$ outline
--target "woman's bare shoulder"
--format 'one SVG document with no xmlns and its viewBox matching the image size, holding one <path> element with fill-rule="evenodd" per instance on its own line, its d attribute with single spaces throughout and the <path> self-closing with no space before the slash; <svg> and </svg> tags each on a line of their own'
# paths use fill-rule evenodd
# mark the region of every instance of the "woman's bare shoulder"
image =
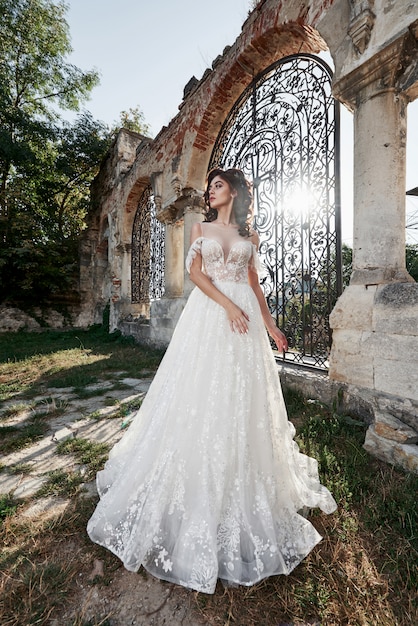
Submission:
<svg viewBox="0 0 418 626">
<path fill-rule="evenodd" d="M 191 228 L 190 243 L 192 243 L 197 239 L 203 235 L 202 223 L 200 221 L 193 223 Z"/>
</svg>

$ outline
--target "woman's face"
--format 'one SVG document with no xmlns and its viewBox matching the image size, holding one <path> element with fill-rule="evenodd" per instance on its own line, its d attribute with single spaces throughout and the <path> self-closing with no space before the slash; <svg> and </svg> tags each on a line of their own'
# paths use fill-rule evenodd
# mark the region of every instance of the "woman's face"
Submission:
<svg viewBox="0 0 418 626">
<path fill-rule="evenodd" d="M 209 195 L 209 201 L 210 207 L 218 210 L 223 207 L 228 206 L 232 202 L 233 198 L 236 194 L 225 180 L 219 176 L 215 176 L 212 180 L 210 184 L 208 189 Z"/>
</svg>

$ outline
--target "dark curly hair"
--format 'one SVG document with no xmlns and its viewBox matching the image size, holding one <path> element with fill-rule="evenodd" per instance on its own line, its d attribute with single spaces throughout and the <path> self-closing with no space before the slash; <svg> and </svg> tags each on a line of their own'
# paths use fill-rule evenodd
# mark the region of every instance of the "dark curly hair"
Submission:
<svg viewBox="0 0 418 626">
<path fill-rule="evenodd" d="M 209 188 L 213 179 L 218 176 L 228 183 L 231 189 L 235 190 L 237 194 L 233 202 L 233 213 L 238 226 L 238 231 L 241 236 L 245 237 L 250 237 L 253 217 L 253 200 L 251 183 L 246 179 L 242 171 L 236 168 L 230 168 L 225 170 L 221 168 L 214 168 L 209 172 L 206 182 L 206 187 L 204 195 L 205 207 L 204 212 L 205 222 L 211 222 L 217 219 L 218 211 L 214 208 L 210 207 L 209 196 Z"/>
</svg>

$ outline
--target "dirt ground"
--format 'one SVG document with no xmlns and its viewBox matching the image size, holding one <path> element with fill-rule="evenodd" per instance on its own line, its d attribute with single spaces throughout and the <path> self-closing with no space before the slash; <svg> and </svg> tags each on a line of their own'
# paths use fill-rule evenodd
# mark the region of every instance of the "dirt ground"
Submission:
<svg viewBox="0 0 418 626">
<path fill-rule="evenodd" d="M 160 581 L 149 575 L 128 572 L 122 566 L 112 574 L 107 584 L 96 583 L 93 587 L 88 579 L 92 573 L 80 573 L 77 582 L 79 592 L 60 617 L 51 621 L 50 626 L 61 626 L 65 624 L 72 624 L 76 618 L 87 624 L 98 625 L 103 622 L 110 626 L 144 625 L 151 626 L 200 626 L 209 623 L 200 619 L 194 605 L 194 593 L 178 586 Z M 96 568 L 101 566 L 96 563 Z"/>
</svg>

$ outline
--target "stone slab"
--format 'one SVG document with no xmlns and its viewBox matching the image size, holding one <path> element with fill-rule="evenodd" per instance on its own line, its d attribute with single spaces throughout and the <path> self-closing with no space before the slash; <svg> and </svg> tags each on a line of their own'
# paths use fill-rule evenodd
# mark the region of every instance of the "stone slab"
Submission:
<svg viewBox="0 0 418 626">
<path fill-rule="evenodd" d="M 384 333 L 375 331 L 364 337 L 364 344 L 363 349 L 373 358 L 391 360 L 397 362 L 400 371 L 405 376 L 404 365 L 407 360 L 409 367 L 418 370 L 418 335 L 414 336 L 395 333 Z"/>
<path fill-rule="evenodd" d="M 38 517 L 41 515 L 49 517 L 54 517 L 60 515 L 65 509 L 71 501 L 70 499 L 65 499 L 54 496 L 50 496 L 46 497 L 40 498 L 33 502 L 21 513 L 22 517 L 30 519 Z"/>
<path fill-rule="evenodd" d="M 376 289 L 374 286 L 366 288 L 364 285 L 349 285 L 338 299 L 330 315 L 329 321 L 332 329 L 350 329 L 359 331 L 372 330 L 373 306 Z"/>
<path fill-rule="evenodd" d="M 337 351 L 332 350 L 330 358 L 329 372 L 329 376 L 332 380 L 370 388 L 374 388 L 374 375 L 373 362 L 363 359 L 360 354 L 346 354 L 343 350 Z"/>
<path fill-rule="evenodd" d="M 398 419 L 418 432 L 418 401 L 415 402 L 408 398 L 396 396 L 390 396 L 380 393 L 375 395 L 375 401 L 377 408 L 377 413 L 386 413 Z"/>
<path fill-rule="evenodd" d="M 396 442 L 407 444 L 414 444 L 418 443 L 418 432 L 397 418 L 389 414 L 376 412 L 375 417 L 375 431 L 377 435 Z"/>
<path fill-rule="evenodd" d="M 377 434 L 373 425 L 370 425 L 366 433 L 364 447 L 369 453 L 385 462 L 402 467 L 404 470 L 418 474 L 418 446 L 398 443 L 380 436 Z"/>
<path fill-rule="evenodd" d="M 389 284 L 379 286 L 377 293 L 373 318 L 374 318 L 374 325 L 378 326 L 384 333 L 404 333 L 418 336 L 418 283 L 414 282 L 404 283 L 400 282 Z"/>
<path fill-rule="evenodd" d="M 108 419 L 110 420 L 95 421 L 91 420 L 87 423 L 79 427 L 78 437 L 89 439 L 89 440 L 102 443 L 107 443 L 112 446 L 121 438 L 124 432 L 122 428 L 123 419 Z"/>
<path fill-rule="evenodd" d="M 0 473 L 0 494 L 5 495 L 14 491 L 19 485 L 22 480 L 22 475 L 15 474 L 11 475 L 4 472 Z"/>
<path fill-rule="evenodd" d="M 391 359 L 382 358 L 375 360 L 374 371 L 374 386 L 377 391 L 381 391 L 385 393 L 410 399 L 414 401 L 418 401 L 418 366 L 409 365 L 404 361 L 394 361 Z"/>
</svg>

